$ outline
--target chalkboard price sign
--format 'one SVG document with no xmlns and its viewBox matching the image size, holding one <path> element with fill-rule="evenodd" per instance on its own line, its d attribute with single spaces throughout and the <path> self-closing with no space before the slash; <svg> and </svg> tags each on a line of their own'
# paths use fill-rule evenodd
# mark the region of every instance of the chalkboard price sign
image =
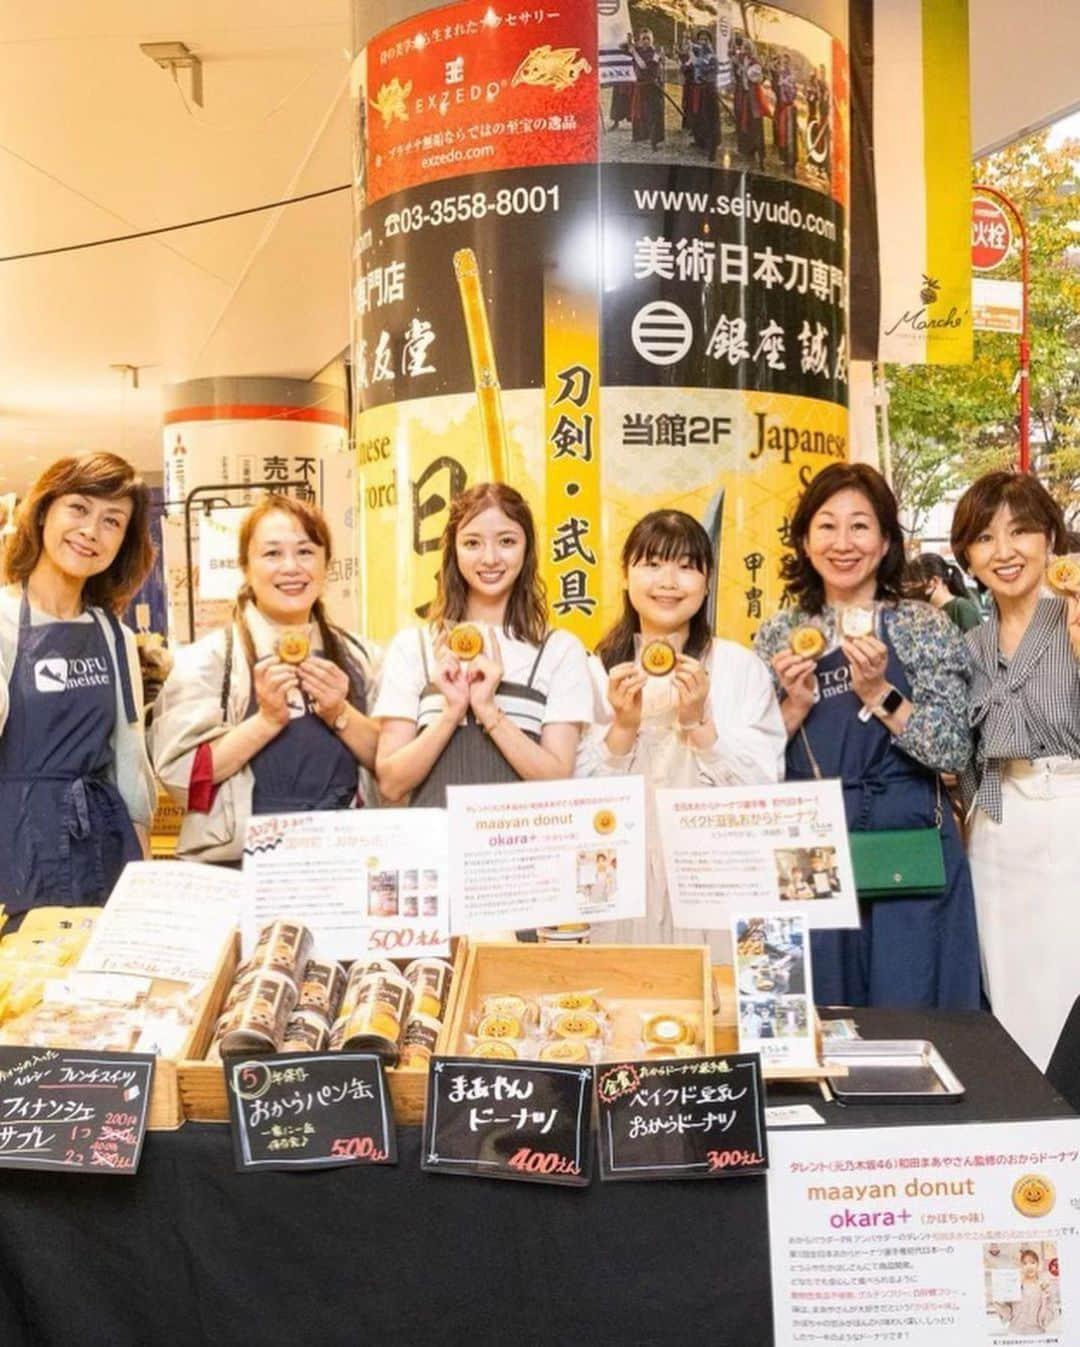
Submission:
<svg viewBox="0 0 1080 1347">
<path fill-rule="evenodd" d="M 428 1171 L 586 1187 L 592 1177 L 592 1103 L 595 1069 L 590 1065 L 561 1066 L 516 1061 L 435 1057 L 430 1065 L 421 1166 Z"/>
<path fill-rule="evenodd" d="M 602 1180 L 696 1178 L 712 1178 L 764 1173 L 768 1166 L 760 1062 L 758 1054 L 732 1054 L 722 1057 L 607 1063 L 597 1069 L 600 1166 Z"/>
<path fill-rule="evenodd" d="M 146 1126 L 154 1061 L 153 1055 L 45 1048 L 0 1046 L 0 1168 L 36 1169 L 133 1175 L 138 1167 Z"/>
<path fill-rule="evenodd" d="M 282 1054 L 260 1057 L 229 1057 L 224 1066 L 237 1169 L 243 1172 L 270 1169 L 314 1169 L 359 1164 L 397 1164 L 394 1118 L 380 1058 L 373 1054 L 336 1053 L 330 1054 Z"/>
</svg>

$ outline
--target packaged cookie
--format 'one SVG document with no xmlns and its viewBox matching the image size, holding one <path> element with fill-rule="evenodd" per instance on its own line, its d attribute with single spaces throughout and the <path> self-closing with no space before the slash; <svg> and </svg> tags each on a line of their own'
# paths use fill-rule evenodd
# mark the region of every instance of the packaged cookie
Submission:
<svg viewBox="0 0 1080 1347">
<path fill-rule="evenodd" d="M 413 988 L 415 1011 L 439 1019 L 445 1014 L 453 973 L 452 967 L 447 961 L 436 958 L 419 958 L 407 965 L 403 975 Z"/>
<path fill-rule="evenodd" d="M 468 1056 L 480 1058 L 504 1060 L 514 1060 L 526 1055 L 519 1050 L 519 1045 L 507 1039 L 485 1038 L 470 1035 L 465 1038 L 465 1051 Z"/>
<path fill-rule="evenodd" d="M 857 639 L 875 634 L 877 619 L 877 610 L 875 604 L 850 604 L 840 608 L 838 614 L 838 626 L 841 636 L 846 639 Z"/>
</svg>

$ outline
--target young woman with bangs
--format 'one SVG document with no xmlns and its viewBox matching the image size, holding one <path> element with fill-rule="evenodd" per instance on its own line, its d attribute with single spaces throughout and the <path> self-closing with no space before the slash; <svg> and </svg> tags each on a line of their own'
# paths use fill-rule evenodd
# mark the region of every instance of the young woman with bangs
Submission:
<svg viewBox="0 0 1080 1347">
<path fill-rule="evenodd" d="M 969 709 L 975 736 L 974 762 L 961 778 L 961 791 L 970 816 L 969 849 L 974 882 L 984 976 L 992 1011 L 1038 1066 L 1044 1069 L 1080 986 L 1080 909 L 1080 856 L 1075 835 L 1080 815 L 1080 577 L 1066 578 L 1060 593 L 1050 593 L 1045 583 L 1052 558 L 1069 550 L 1062 510 L 1035 476 L 998 470 L 977 479 L 956 505 L 951 538 L 954 555 L 993 598 L 988 620 L 965 637 L 974 664 Z M 1046 936 L 1036 968 L 1027 957 L 1035 931 Z"/>
<path fill-rule="evenodd" d="M 958 831 L 938 778 L 941 771 L 962 771 L 972 754 L 966 709 L 970 662 L 959 630 L 928 603 L 900 597 L 905 555 L 896 500 L 884 477 L 866 464 L 831 464 L 810 481 L 791 518 L 792 551 L 781 568 L 792 603 L 760 627 L 754 646 L 773 671 L 788 738 L 787 779 L 840 779 L 849 830 L 863 832 L 938 828 L 946 880 L 942 891 L 861 901 L 861 929 L 812 933 L 814 992 L 819 1003 L 977 1009 L 981 999 L 972 881 Z M 821 633 L 820 651 L 808 655 L 792 648 L 792 633 L 811 624 Z M 864 631 L 854 624 L 860 610 L 871 619 Z"/>
<path fill-rule="evenodd" d="M 186 809 L 176 854 L 184 858 L 234 863 L 242 857 L 246 823 L 250 815 L 350 808 L 365 802 L 362 769 L 373 767 L 377 734 L 366 708 L 378 660 L 374 648 L 331 624 L 324 610 L 323 595 L 332 548 L 329 527 L 319 509 L 293 497 L 267 495 L 244 517 L 239 534 L 239 560 L 244 576 L 231 624 L 176 652 L 176 661 L 156 703 L 150 737 L 154 766 L 167 791 Z"/>
<path fill-rule="evenodd" d="M 454 499 L 444 534 L 436 595 L 426 626 L 399 631 L 388 648 L 374 714 L 381 724 L 376 767 L 380 791 L 387 802 L 443 807 L 448 786 L 571 777 L 581 728 L 591 720 L 591 692 L 584 648 L 574 635 L 548 627 L 545 595 L 539 574 L 535 527 L 528 505 L 517 491 L 499 482 L 477 484 Z M 468 623 L 483 640 L 482 649 L 476 655 L 455 655 L 450 648 L 453 628 Z"/>
<path fill-rule="evenodd" d="M 0 595 L 0 896 L 12 916 L 42 904 L 91 905 L 105 902 L 127 861 L 143 859 L 156 795 L 142 737 L 141 685 L 134 636 L 117 619 L 149 571 L 154 556 L 148 530 L 148 490 L 129 463 L 113 454 L 102 452 L 58 460 L 29 488 L 4 551 L 5 588 Z"/>
<path fill-rule="evenodd" d="M 640 774 L 647 782 L 647 910 L 644 919 L 605 924 L 600 937 L 622 943 L 709 943 L 719 956 L 730 954 L 728 934 L 676 928 L 671 915 L 654 795 L 657 788 L 774 782 L 782 776 L 786 734 L 768 672 L 748 649 L 711 635 L 706 604 L 713 572 L 712 548 L 704 528 L 692 516 L 677 510 L 657 510 L 643 517 L 631 530 L 622 549 L 623 612 L 590 659 L 595 723 L 578 751 L 578 776 Z M 650 647 L 671 650 L 672 670 L 664 676 L 646 673 L 641 654 Z"/>
</svg>

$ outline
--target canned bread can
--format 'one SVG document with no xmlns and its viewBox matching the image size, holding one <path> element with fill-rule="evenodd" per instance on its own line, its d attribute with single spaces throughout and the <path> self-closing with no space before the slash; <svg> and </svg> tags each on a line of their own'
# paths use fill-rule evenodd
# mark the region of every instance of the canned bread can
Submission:
<svg viewBox="0 0 1080 1347">
<path fill-rule="evenodd" d="M 296 979 L 310 957 L 313 941 L 312 931 L 301 923 L 279 919 L 265 925 L 260 932 L 254 948 L 247 962 L 254 968 L 268 969 L 286 974 Z"/>
<path fill-rule="evenodd" d="M 245 978 L 246 989 L 229 1013 L 231 1023 L 220 1039 L 222 1053 L 240 1051 L 274 1051 L 282 1038 L 285 1026 L 296 1004 L 298 995 L 296 986 L 290 977 L 276 971 L 265 971 Z"/>
<path fill-rule="evenodd" d="M 404 978 L 413 987 L 415 1012 L 430 1016 L 436 1019 L 442 1019 L 446 1009 L 453 972 L 452 966 L 444 960 L 433 958 L 421 958 L 411 962 L 404 970 Z"/>
<path fill-rule="evenodd" d="M 356 1006 L 359 988 L 367 977 L 381 973 L 394 977 L 401 976 L 396 966 L 387 960 L 379 959 L 371 960 L 357 960 L 350 967 L 343 996 L 338 1009 L 338 1017 L 347 1017 Z"/>
<path fill-rule="evenodd" d="M 344 971 L 338 962 L 326 960 L 309 960 L 304 969 L 300 986 L 299 1009 L 318 1011 L 329 1023 L 335 1017 L 345 989 L 346 979 Z"/>
<path fill-rule="evenodd" d="M 437 1018 L 414 1011 L 407 1023 L 403 1034 L 399 1066 L 406 1068 L 425 1068 L 435 1051 L 437 1040 L 442 1027 L 441 1023 Z"/>
<path fill-rule="evenodd" d="M 330 1036 L 330 1031 L 327 1023 L 320 1012 L 301 1008 L 295 1011 L 287 1022 L 281 1047 L 281 1052 L 321 1052 L 327 1049 Z"/>
<path fill-rule="evenodd" d="M 398 973 L 375 972 L 362 979 L 356 989 L 356 1000 L 344 1030 L 343 1047 L 352 1050 L 372 1050 L 393 1061 L 397 1061 L 399 1040 L 411 1008 L 413 996 L 411 985 Z"/>
</svg>

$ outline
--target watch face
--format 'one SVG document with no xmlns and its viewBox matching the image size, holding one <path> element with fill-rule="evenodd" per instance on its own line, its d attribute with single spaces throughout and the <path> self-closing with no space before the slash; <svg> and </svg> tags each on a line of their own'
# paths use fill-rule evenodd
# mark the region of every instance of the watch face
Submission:
<svg viewBox="0 0 1080 1347">
<path fill-rule="evenodd" d="M 885 713 L 890 715 L 898 709 L 902 703 L 903 697 L 901 693 L 895 688 L 891 688 L 880 704 L 881 708 Z"/>
</svg>

